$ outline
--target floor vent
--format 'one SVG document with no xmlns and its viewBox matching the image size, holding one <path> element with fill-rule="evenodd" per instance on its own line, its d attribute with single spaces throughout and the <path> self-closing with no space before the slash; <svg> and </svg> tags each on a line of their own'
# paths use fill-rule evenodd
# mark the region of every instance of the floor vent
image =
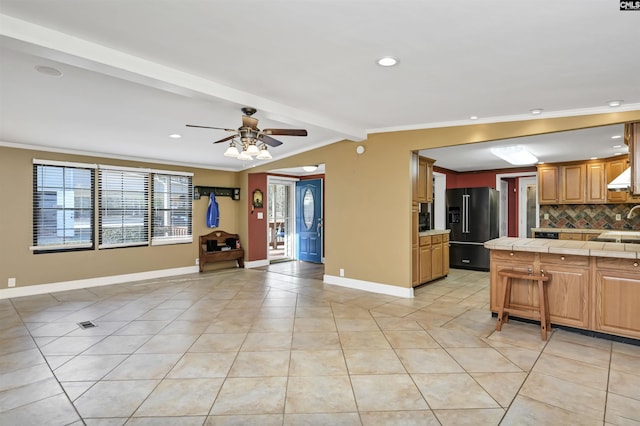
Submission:
<svg viewBox="0 0 640 426">
<path fill-rule="evenodd" d="M 96 326 L 97 325 L 90 321 L 84 321 L 77 324 L 81 327 L 79 328 L 85 329 L 89 328 L 96 327 Z"/>
</svg>

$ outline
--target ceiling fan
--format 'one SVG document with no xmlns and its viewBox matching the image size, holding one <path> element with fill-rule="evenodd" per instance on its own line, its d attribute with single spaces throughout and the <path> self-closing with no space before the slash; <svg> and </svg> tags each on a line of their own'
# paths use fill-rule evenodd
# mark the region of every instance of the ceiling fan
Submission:
<svg viewBox="0 0 640 426">
<path fill-rule="evenodd" d="M 240 110 L 243 112 L 242 121 L 242 126 L 237 129 L 233 129 L 216 127 L 196 125 L 187 124 L 188 127 L 223 130 L 229 132 L 233 132 L 234 134 L 212 143 L 219 143 L 228 141 L 238 137 L 243 144 L 249 144 L 263 143 L 272 147 L 280 146 L 282 142 L 272 137 L 272 135 L 291 136 L 307 136 L 307 130 L 301 129 L 268 129 L 260 130 L 258 127 L 258 119 L 251 117 L 257 111 L 255 108 L 245 107 Z"/>
</svg>

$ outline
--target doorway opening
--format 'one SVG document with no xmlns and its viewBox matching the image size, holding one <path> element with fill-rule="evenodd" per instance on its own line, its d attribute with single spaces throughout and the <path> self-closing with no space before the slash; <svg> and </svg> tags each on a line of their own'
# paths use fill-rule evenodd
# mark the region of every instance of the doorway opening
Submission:
<svg viewBox="0 0 640 426">
<path fill-rule="evenodd" d="M 267 233 L 268 255 L 268 259 L 270 263 L 295 260 L 295 183 L 298 179 L 268 176 Z"/>
</svg>

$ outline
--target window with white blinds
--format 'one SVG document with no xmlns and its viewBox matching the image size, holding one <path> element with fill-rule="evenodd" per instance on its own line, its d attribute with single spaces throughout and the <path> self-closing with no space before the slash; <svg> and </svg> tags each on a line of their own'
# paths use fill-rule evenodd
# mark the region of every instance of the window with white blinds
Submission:
<svg viewBox="0 0 640 426">
<path fill-rule="evenodd" d="M 33 160 L 33 246 L 29 248 L 36 252 L 66 250 L 91 249 L 94 244 L 94 175 L 95 165 L 41 160 Z"/>
<path fill-rule="evenodd" d="M 99 201 L 99 248 L 108 248 L 145 245 L 149 245 L 149 171 L 144 169 L 135 169 L 120 167 L 105 166 L 101 165 L 99 169 L 98 197 Z"/>
<path fill-rule="evenodd" d="M 159 173 L 152 173 L 152 245 L 180 243 L 192 243 L 192 179 L 190 175 Z"/>
</svg>

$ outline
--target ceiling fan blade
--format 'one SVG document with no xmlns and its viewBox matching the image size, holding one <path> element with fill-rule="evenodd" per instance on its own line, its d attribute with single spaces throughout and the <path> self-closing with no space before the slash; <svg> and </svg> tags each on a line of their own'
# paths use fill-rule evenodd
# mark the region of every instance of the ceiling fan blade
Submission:
<svg viewBox="0 0 640 426">
<path fill-rule="evenodd" d="M 223 130 L 229 132 L 236 132 L 236 130 L 234 129 L 223 128 L 207 126 L 193 125 L 188 124 L 185 126 L 189 127 L 198 128 L 212 129 Z"/>
<path fill-rule="evenodd" d="M 249 116 L 243 115 L 242 118 L 242 127 L 247 127 L 252 129 L 257 130 L 257 126 L 259 120 Z"/>
<path fill-rule="evenodd" d="M 282 144 L 282 142 L 264 134 L 260 134 L 258 137 L 259 140 L 272 147 L 274 147 L 278 146 Z"/>
<path fill-rule="evenodd" d="M 262 132 L 267 135 L 276 135 L 297 136 L 307 136 L 307 130 L 301 129 L 266 129 L 262 131 Z"/>
<path fill-rule="evenodd" d="M 227 141 L 235 138 L 238 135 L 234 135 L 227 137 L 217 141 L 213 142 L 215 144 Z"/>
</svg>

